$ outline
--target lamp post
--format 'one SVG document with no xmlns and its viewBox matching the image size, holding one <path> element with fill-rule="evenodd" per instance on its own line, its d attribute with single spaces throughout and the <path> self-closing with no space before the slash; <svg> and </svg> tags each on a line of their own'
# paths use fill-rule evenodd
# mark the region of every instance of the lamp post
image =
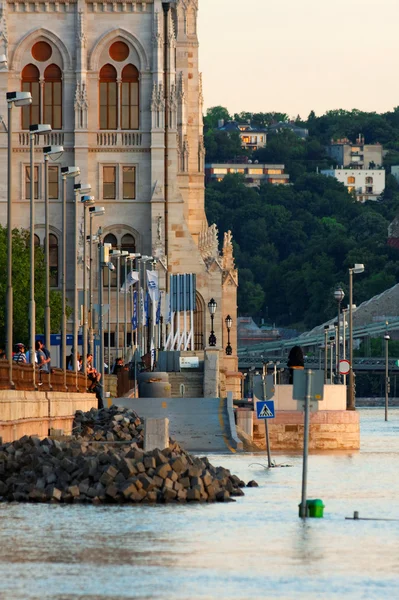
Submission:
<svg viewBox="0 0 399 600">
<path fill-rule="evenodd" d="M 119 289 L 120 267 L 120 263 L 121 251 L 117 249 L 113 249 L 110 254 L 111 258 L 116 257 L 116 280 L 117 278 L 116 285 L 116 318 L 115 339 L 114 341 L 116 353 L 115 355 L 115 359 L 118 358 L 119 348 Z"/>
<path fill-rule="evenodd" d="M 74 210 L 74 244 L 73 242 L 74 250 L 73 258 L 74 264 L 74 301 L 73 340 L 74 349 L 73 360 L 73 364 L 75 375 L 75 386 L 78 390 L 78 361 L 77 357 L 78 353 L 79 317 L 78 279 L 78 247 L 79 243 L 78 232 L 78 199 L 79 195 L 88 194 L 91 190 L 90 184 L 78 183 L 74 185 L 74 193 L 75 197 Z"/>
<path fill-rule="evenodd" d="M 228 338 L 226 349 L 225 348 L 226 355 L 231 356 L 232 354 L 232 348 L 230 342 L 230 332 L 232 325 L 232 319 L 230 315 L 227 315 L 226 319 L 225 320 L 227 330 Z"/>
<path fill-rule="evenodd" d="M 328 334 L 329 326 L 325 324 L 324 329 L 324 382 L 325 386 L 327 384 L 328 368 Z"/>
<path fill-rule="evenodd" d="M 30 136 L 30 292 L 29 315 L 30 329 L 29 352 L 29 361 L 33 366 L 32 375 L 34 388 L 36 388 L 35 383 L 35 334 L 36 330 L 35 325 L 36 316 L 35 297 L 35 238 L 34 234 L 35 222 L 35 206 L 34 173 L 35 169 L 34 164 L 35 136 L 47 133 L 51 131 L 51 126 L 44 124 L 34 124 L 29 126 Z"/>
<path fill-rule="evenodd" d="M 336 348 L 337 368 L 336 372 L 337 374 L 337 383 L 341 383 L 341 375 L 339 370 L 340 368 L 340 358 L 341 360 L 340 351 L 341 346 L 340 339 L 340 322 L 341 308 L 341 304 L 345 296 L 344 292 L 340 286 L 334 292 L 334 299 L 336 300 L 338 307 L 337 331 L 337 344 Z"/>
<path fill-rule="evenodd" d="M 94 339 L 93 316 L 93 257 L 92 253 L 93 235 L 93 218 L 102 215 L 106 212 L 104 207 L 91 206 L 89 209 L 90 220 L 89 243 L 89 263 L 90 265 L 89 280 L 89 347 L 90 353 L 92 353 L 94 358 Z"/>
<path fill-rule="evenodd" d="M 212 297 L 211 299 L 208 303 L 208 309 L 210 314 L 211 320 L 211 330 L 208 342 L 209 342 L 209 346 L 213 346 L 212 347 L 216 346 L 217 341 L 216 338 L 214 331 L 214 317 L 216 310 L 217 306 L 217 302 Z"/>
<path fill-rule="evenodd" d="M 390 390 L 389 367 L 389 346 L 390 336 L 387 331 L 384 336 L 385 344 L 385 421 L 388 421 L 388 399 Z M 386 326 L 388 326 L 388 322 L 386 322 Z"/>
<path fill-rule="evenodd" d="M 67 223 L 66 210 L 66 188 L 67 178 L 74 178 L 80 175 L 80 167 L 72 166 L 70 167 L 61 167 L 62 185 L 62 264 L 61 272 L 62 292 L 62 303 L 61 326 L 61 364 L 64 374 L 64 388 L 67 389 L 66 370 L 66 275 L 67 263 L 66 258 L 67 238 L 66 221 Z M 75 348 L 75 355 L 77 352 Z"/>
<path fill-rule="evenodd" d="M 49 243 L 49 206 L 48 183 L 48 163 L 49 157 L 53 157 L 53 161 L 61 156 L 64 150 L 63 146 L 46 146 L 43 148 L 44 158 L 44 187 L 45 221 L 45 321 L 44 325 L 45 333 L 45 346 L 49 352 L 50 351 L 51 339 L 50 337 L 51 327 L 50 296 L 50 266 Z M 51 368 L 49 371 L 49 384 L 51 388 L 51 383 L 50 379 L 51 375 Z"/>
<path fill-rule="evenodd" d="M 350 410 L 355 410 L 354 378 L 353 365 L 353 274 L 359 274 L 364 272 L 364 264 L 355 264 L 353 268 L 349 268 L 349 360 L 350 364 L 347 409 Z"/>
<path fill-rule="evenodd" d="M 11 387 L 14 387 L 12 376 L 12 361 L 13 357 L 12 353 L 13 345 L 13 296 L 12 273 L 12 233 L 13 229 L 12 194 L 12 110 L 13 106 L 25 106 L 32 103 L 32 97 L 30 92 L 7 92 L 6 97 L 8 109 L 7 156 L 7 272 L 6 321 L 6 348 L 9 371 L 9 379 Z"/>
<path fill-rule="evenodd" d="M 88 341 L 88 328 L 87 305 L 87 250 L 86 246 L 87 224 L 87 207 L 93 206 L 95 201 L 94 196 L 84 195 L 80 198 L 84 208 L 83 245 L 83 363 L 82 367 L 84 373 L 86 373 L 87 365 Z"/>
<path fill-rule="evenodd" d="M 127 268 L 128 264 L 129 252 L 127 251 L 122 251 L 122 257 L 124 260 L 124 339 L 123 337 L 124 343 L 123 351 L 122 355 L 125 362 L 126 355 L 127 349 L 127 290 L 127 278 L 128 272 Z"/>
</svg>

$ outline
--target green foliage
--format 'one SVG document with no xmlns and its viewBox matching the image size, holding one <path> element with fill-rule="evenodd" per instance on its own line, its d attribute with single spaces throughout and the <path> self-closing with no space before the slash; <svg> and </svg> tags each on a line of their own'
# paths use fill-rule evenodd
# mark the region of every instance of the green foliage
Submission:
<svg viewBox="0 0 399 600">
<path fill-rule="evenodd" d="M 228 111 L 225 107 L 219 106 L 208 108 L 206 114 L 204 118 L 204 125 L 205 129 L 214 129 L 218 127 L 218 121 L 222 119 L 226 122 L 230 121 L 231 117 Z"/>
<path fill-rule="evenodd" d="M 30 264 L 29 231 L 14 229 L 13 234 L 13 283 L 14 325 L 13 336 L 15 341 L 25 343 L 29 341 L 29 310 L 30 288 Z M 44 329 L 45 287 L 45 266 L 43 249 L 36 247 L 35 252 L 35 290 L 36 312 L 36 329 L 38 333 L 42 333 Z M 0 225 L 0 344 L 4 348 L 5 338 L 7 275 L 7 229 Z M 51 317 L 51 332 L 56 332 L 60 331 L 61 311 L 61 293 L 51 290 L 50 295 Z"/>
<path fill-rule="evenodd" d="M 206 148 L 206 160 L 209 162 L 224 162 L 232 159 L 236 157 L 243 157 L 248 156 L 248 152 L 242 149 L 241 144 L 241 140 L 238 132 L 227 132 L 210 129 L 204 132 L 204 140 Z"/>
<path fill-rule="evenodd" d="M 305 328 L 310 328 L 334 316 L 337 308 L 332 293 L 336 285 L 341 282 L 348 299 L 348 267 L 356 262 L 365 263 L 365 274 L 354 277 L 354 297 L 357 304 L 395 284 L 399 277 L 398 251 L 386 245 L 388 224 L 395 214 L 399 194 L 395 193 L 396 202 L 389 202 L 360 204 L 349 195 L 344 186 L 334 179 L 311 173 L 305 173 L 291 186 L 264 185 L 259 189 L 246 187 L 242 175 L 228 175 L 220 182 L 211 182 L 206 191 L 206 206 L 209 219 L 217 223 L 221 231 L 231 229 L 234 235 L 236 263 L 239 269 L 239 314 L 259 316 L 266 314 L 280 325 L 295 325 Z"/>
</svg>

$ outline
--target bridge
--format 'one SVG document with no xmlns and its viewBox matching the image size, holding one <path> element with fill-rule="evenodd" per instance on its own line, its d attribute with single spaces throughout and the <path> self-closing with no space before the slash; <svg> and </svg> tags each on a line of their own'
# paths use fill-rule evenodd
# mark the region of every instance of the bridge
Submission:
<svg viewBox="0 0 399 600">
<path fill-rule="evenodd" d="M 311 357 L 305 360 L 305 365 L 311 368 L 324 368 L 324 358 L 321 353 L 324 348 L 324 326 L 294 338 L 274 341 L 238 348 L 238 361 L 240 370 L 245 370 L 252 366 L 259 368 L 266 361 L 280 361 L 281 366 L 285 366 L 289 350 L 295 345 L 301 346 L 305 351 L 314 352 L 321 356 Z M 372 337 L 383 337 L 385 333 L 399 330 L 399 318 L 389 320 L 388 328 L 385 322 L 373 323 L 354 328 L 353 333 L 354 340 L 363 340 Z M 385 359 L 377 357 L 354 358 L 353 370 L 362 371 L 383 371 L 385 367 Z M 389 370 L 399 372 L 399 368 L 395 363 L 396 359 L 389 359 Z"/>
</svg>

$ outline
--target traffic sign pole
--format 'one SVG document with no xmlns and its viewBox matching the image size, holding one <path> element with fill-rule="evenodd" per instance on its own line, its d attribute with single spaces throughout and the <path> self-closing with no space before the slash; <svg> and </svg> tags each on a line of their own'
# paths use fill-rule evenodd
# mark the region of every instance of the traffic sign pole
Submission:
<svg viewBox="0 0 399 600">
<path fill-rule="evenodd" d="M 313 370 L 307 370 L 305 403 L 304 418 L 304 431 L 303 454 L 302 486 L 302 494 L 300 512 L 301 518 L 307 518 L 307 507 L 306 503 L 307 499 L 307 478 L 308 456 L 309 432 L 309 407 L 311 396 L 311 379 L 313 375 Z"/>
<path fill-rule="evenodd" d="M 266 417 L 265 422 L 265 436 L 266 446 L 268 458 L 268 468 L 272 468 L 271 457 L 269 438 L 269 435 L 268 420 Z M 264 365 L 263 370 L 262 378 L 263 394 L 263 399 L 265 402 L 267 398 L 266 383 L 266 368 Z"/>
</svg>

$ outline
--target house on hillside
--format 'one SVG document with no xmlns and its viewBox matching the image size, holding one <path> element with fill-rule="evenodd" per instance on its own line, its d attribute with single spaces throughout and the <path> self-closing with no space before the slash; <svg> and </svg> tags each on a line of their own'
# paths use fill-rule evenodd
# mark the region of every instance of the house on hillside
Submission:
<svg viewBox="0 0 399 600">
<path fill-rule="evenodd" d="M 333 141 L 326 147 L 326 152 L 333 160 L 336 165 L 341 168 L 363 169 L 378 168 L 382 166 L 383 162 L 383 148 L 381 144 L 365 144 L 364 136 L 360 133 L 355 144 L 351 143 L 349 139 L 345 138 Z"/>
</svg>

